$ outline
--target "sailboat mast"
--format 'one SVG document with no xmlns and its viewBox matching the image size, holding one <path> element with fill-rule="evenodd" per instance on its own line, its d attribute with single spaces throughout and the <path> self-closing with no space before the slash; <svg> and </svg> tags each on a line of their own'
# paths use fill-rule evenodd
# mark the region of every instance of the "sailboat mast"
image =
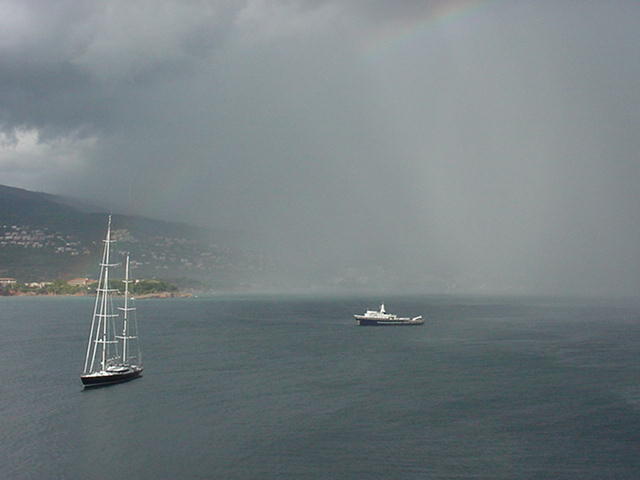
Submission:
<svg viewBox="0 0 640 480">
<path fill-rule="evenodd" d="M 102 241 L 105 243 L 102 259 L 100 265 L 100 274 L 97 291 L 96 302 L 94 309 L 94 317 L 92 321 L 92 333 L 94 324 L 98 323 L 95 330 L 95 338 L 91 337 L 93 344 L 89 371 L 93 371 L 99 344 L 102 349 L 100 363 L 102 370 L 106 369 L 108 360 L 107 357 L 107 344 L 118 343 L 114 340 L 109 340 L 110 329 L 108 323 L 110 318 L 119 316 L 113 314 L 111 302 L 109 294 L 114 290 L 109 288 L 109 267 L 114 266 L 110 261 L 110 245 L 113 241 L 111 238 L 111 215 L 109 219 L 106 238 Z"/>
<path fill-rule="evenodd" d="M 125 281 L 124 279 L 125 287 L 123 318 L 123 358 L 122 356 L 123 363 L 127 363 L 127 346 L 128 334 L 127 327 L 128 315 L 128 311 L 129 283 L 129 253 L 126 257 L 125 276 Z"/>
<path fill-rule="evenodd" d="M 130 349 L 129 339 L 137 339 L 135 332 L 133 336 L 129 334 L 130 323 L 129 320 L 129 312 L 137 310 L 135 308 L 129 307 L 129 284 L 133 282 L 130 279 L 130 255 L 126 254 L 125 275 L 125 280 L 122 281 L 125 285 L 124 298 L 124 306 L 117 308 L 123 312 L 123 326 L 122 335 L 115 337 L 123 340 L 123 346 L 122 363 L 126 365 L 128 364 L 128 360 L 127 356 Z M 137 328 L 134 315 L 133 320 L 133 325 L 136 332 L 137 332 Z"/>
<path fill-rule="evenodd" d="M 108 313 L 108 307 L 107 303 L 108 299 L 109 279 L 110 246 L 111 240 L 110 234 L 111 230 L 111 216 L 109 216 L 105 250 L 105 262 L 103 266 L 105 270 L 104 277 L 104 288 L 102 300 L 101 314 L 104 315 L 103 327 L 102 362 L 102 371 L 106 370 L 107 337 L 108 327 L 107 329 Z"/>
<path fill-rule="evenodd" d="M 101 317 L 98 317 L 98 309 L 101 304 L 101 296 L 100 289 L 102 289 L 104 268 L 101 268 L 97 287 L 92 319 L 90 334 L 86 354 L 84 368 L 85 373 L 93 369 L 93 365 L 95 358 L 97 347 L 97 342 L 99 334 Z M 106 248 L 103 248 L 102 257 L 100 264 L 101 265 L 105 263 Z M 89 367 L 89 358 L 91 357 L 91 367 Z M 98 323 L 96 326 L 96 318 L 99 318 Z M 109 224 L 110 226 L 111 216 L 109 216 Z"/>
</svg>

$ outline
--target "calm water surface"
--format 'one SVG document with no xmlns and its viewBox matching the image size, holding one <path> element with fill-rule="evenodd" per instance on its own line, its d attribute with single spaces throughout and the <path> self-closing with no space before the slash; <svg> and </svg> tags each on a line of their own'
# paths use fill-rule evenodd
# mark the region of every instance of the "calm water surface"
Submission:
<svg viewBox="0 0 640 480">
<path fill-rule="evenodd" d="M 88 298 L 0 298 L 0 463 L 5 479 L 486 479 L 640 479 L 640 306 L 631 302 L 445 297 L 385 298 L 387 310 L 404 315 L 425 315 L 424 327 L 356 327 L 351 315 L 377 306 L 378 298 L 236 297 L 138 301 L 138 310 L 146 370 L 143 378 L 123 384 L 83 392 L 80 379 L 93 301 Z"/>
</svg>

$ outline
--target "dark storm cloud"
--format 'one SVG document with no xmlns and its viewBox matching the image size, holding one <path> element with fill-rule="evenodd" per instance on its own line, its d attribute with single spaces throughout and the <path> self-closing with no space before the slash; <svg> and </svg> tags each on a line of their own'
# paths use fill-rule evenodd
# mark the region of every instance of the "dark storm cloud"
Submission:
<svg viewBox="0 0 640 480">
<path fill-rule="evenodd" d="M 143 91 L 158 80 L 187 74 L 196 60 L 207 55 L 225 29 L 209 21 L 211 13 L 194 2 L 190 8 L 182 8 L 169 2 L 149 2 L 127 7 L 126 2 L 88 2 L 71 0 L 60 2 L 37 1 L 5 2 L 3 14 L 5 27 L 0 46 L 0 99 L 2 103 L 1 121 L 5 130 L 10 131 L 18 127 L 36 127 L 43 133 L 59 134 L 80 129 L 108 130 L 119 121 L 119 103 L 128 96 Z M 175 20 L 180 21 L 181 15 L 185 22 L 184 28 L 165 29 Z M 221 17 L 225 16 L 224 4 L 215 12 Z"/>
<path fill-rule="evenodd" d="M 108 128 L 109 124 L 118 121 L 113 104 L 129 94 L 134 94 L 159 80 L 197 73 L 214 49 L 225 46 L 226 37 L 237 32 L 238 19 L 258 9 L 267 15 L 278 7 L 278 2 L 240 2 L 208 1 L 180 2 L 141 2 L 133 6 L 125 2 L 89 2 L 74 0 L 55 2 L 39 0 L 4 2 L 3 12 L 5 27 L 0 46 L 0 88 L 3 129 L 10 130 L 19 126 L 34 126 L 46 132 L 90 127 Z M 298 2 L 282 2 L 288 13 L 313 15 L 317 10 L 327 9 L 384 22 L 393 22 L 418 14 L 424 14 L 447 2 L 440 0 L 393 3 L 381 0 L 372 2 L 354 1 L 346 2 L 302 0 Z"/>
<path fill-rule="evenodd" d="M 354 1 L 164 1 L 146 2 L 4 2 L 0 4 L 0 125 L 6 142 L 19 144 L 16 150 L 4 149 L 0 171 L 25 187 L 89 197 L 128 212 L 243 230 L 280 265 L 279 277 L 295 282 L 438 290 L 631 293 L 639 284 L 640 207 L 635 190 L 640 176 L 638 159 L 639 65 L 632 45 L 638 45 L 637 2 L 618 2 L 617 10 L 591 3 L 576 9 L 574 2 Z M 41 145 L 32 145 L 19 139 L 37 130 Z"/>
</svg>

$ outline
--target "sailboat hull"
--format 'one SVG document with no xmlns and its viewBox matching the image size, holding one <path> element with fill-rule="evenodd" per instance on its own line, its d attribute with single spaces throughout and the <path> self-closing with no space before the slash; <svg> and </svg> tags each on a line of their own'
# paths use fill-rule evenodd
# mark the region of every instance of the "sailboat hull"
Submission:
<svg viewBox="0 0 640 480">
<path fill-rule="evenodd" d="M 141 376 L 143 368 L 139 367 L 133 367 L 124 372 L 98 372 L 97 374 L 81 375 L 81 379 L 84 387 L 87 388 L 107 385 L 129 381 Z"/>
</svg>

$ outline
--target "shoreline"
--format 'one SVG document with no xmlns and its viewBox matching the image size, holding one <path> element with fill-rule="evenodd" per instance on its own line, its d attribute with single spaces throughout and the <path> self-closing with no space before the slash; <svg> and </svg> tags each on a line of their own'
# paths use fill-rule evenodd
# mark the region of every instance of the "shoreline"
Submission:
<svg viewBox="0 0 640 480">
<path fill-rule="evenodd" d="M 7 294 L 1 296 L 8 297 L 92 297 L 96 295 L 93 293 L 72 293 L 68 294 L 46 293 L 22 292 L 10 292 Z M 155 293 L 150 293 L 139 295 L 132 297 L 135 299 L 164 298 L 189 298 L 193 297 L 193 293 L 175 292 L 159 292 Z M 122 297 L 122 295 L 116 295 L 113 297 Z"/>
</svg>

